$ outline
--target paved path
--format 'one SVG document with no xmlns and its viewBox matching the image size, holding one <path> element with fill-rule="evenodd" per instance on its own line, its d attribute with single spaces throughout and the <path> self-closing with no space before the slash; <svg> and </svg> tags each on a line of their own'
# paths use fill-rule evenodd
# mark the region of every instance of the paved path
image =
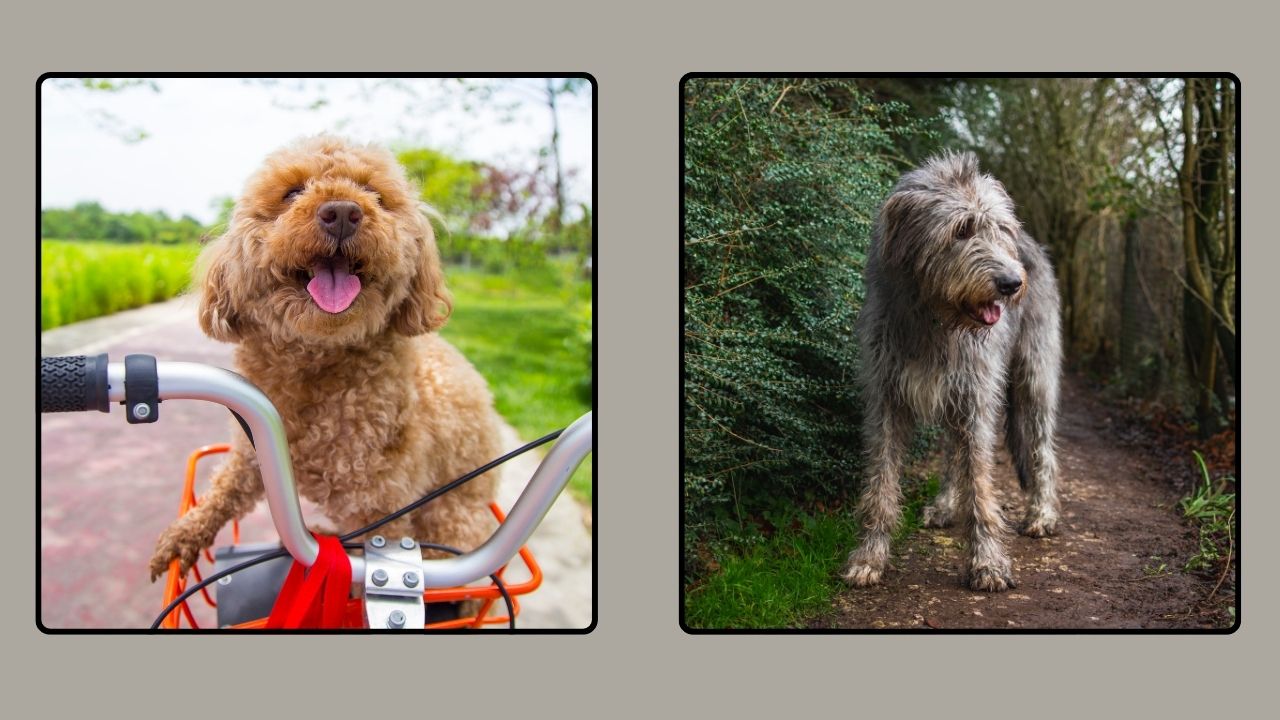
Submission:
<svg viewBox="0 0 1280 720">
<path fill-rule="evenodd" d="M 206 402 L 172 402 L 161 405 L 159 423 L 129 426 L 118 406 L 108 415 L 94 412 L 44 415 L 41 419 L 41 621 L 50 628 L 147 628 L 161 606 L 162 587 L 149 583 L 146 568 L 156 537 L 176 516 L 187 454 L 200 445 L 225 442 L 232 431 L 227 410 Z M 195 361 L 230 367 L 232 346 L 211 341 L 198 330 L 193 299 L 186 297 L 42 333 L 42 356 L 107 352 L 114 361 L 130 353 L 147 353 L 165 360 Z M 566 494 L 557 501 L 528 545 L 545 572 L 542 588 L 522 599 L 519 628 L 582 628 L 590 624 L 592 608 L 592 545 L 581 507 Z M 539 461 L 530 454 L 504 465 L 498 503 L 508 509 Z M 264 502 L 241 523 L 243 541 L 267 540 L 275 537 Z M 508 425 L 503 437 L 506 450 L 523 444 Z M 213 611 L 194 604 L 203 627 L 213 625 Z M 528 574 L 516 561 L 508 571 L 508 579 L 518 582 Z M 210 459 L 202 466 L 198 482 L 205 482 L 216 460 Z M 304 516 L 315 516 L 315 507 L 303 501 Z M 218 545 L 230 544 L 229 529 L 219 537 Z"/>
</svg>

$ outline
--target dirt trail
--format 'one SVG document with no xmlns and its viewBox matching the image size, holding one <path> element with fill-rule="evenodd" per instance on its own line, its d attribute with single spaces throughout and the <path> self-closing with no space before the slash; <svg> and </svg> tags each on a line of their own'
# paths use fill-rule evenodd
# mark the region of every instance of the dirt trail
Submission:
<svg viewBox="0 0 1280 720">
<path fill-rule="evenodd" d="M 1078 378 L 1066 378 L 1058 436 L 1062 516 L 1057 535 L 1043 540 L 1011 535 L 1007 544 L 1018 586 L 1009 592 L 992 594 L 972 591 L 959 582 L 963 552 L 956 529 L 921 529 L 894 548 L 893 566 L 879 587 L 847 590 L 833 599 L 833 612 L 813 623 L 816 628 L 964 628 L 973 629 L 1038 628 L 1088 629 L 1147 628 L 1152 629 L 1222 627 L 1231 625 L 1222 600 L 1235 592 L 1229 576 L 1211 603 L 1205 603 L 1218 578 L 1181 572 L 1184 564 L 1197 548 L 1195 534 L 1176 514 L 1178 495 L 1144 447 L 1116 439 L 1115 425 L 1121 421 L 1089 395 Z M 1025 506 L 1007 453 L 1002 448 L 995 478 L 1006 519 L 1019 519 Z"/>
</svg>

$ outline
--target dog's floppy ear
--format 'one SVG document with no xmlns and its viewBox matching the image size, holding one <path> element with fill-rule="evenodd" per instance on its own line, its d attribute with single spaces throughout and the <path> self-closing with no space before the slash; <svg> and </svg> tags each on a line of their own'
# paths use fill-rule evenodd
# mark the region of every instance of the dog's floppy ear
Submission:
<svg viewBox="0 0 1280 720">
<path fill-rule="evenodd" d="M 909 246 L 900 236 L 904 231 L 904 221 L 917 200 L 915 192 L 898 190 L 892 193 L 882 206 L 877 221 L 874 235 L 880 257 L 888 264 L 898 264 L 905 261 L 905 248 Z"/>
<path fill-rule="evenodd" d="M 213 242 L 201 252 L 196 264 L 195 283 L 201 290 L 198 315 L 201 328 L 211 338 L 225 342 L 234 342 L 240 339 L 243 321 L 236 309 L 238 288 L 235 266 L 237 262 L 235 256 L 241 252 L 241 242 L 229 232 Z"/>
<path fill-rule="evenodd" d="M 425 206 L 422 213 L 415 216 L 414 238 L 419 250 L 417 265 L 409 286 L 409 293 L 394 312 L 391 321 L 393 329 L 405 335 L 413 336 L 436 330 L 443 326 L 452 311 L 452 298 L 446 287 L 432 226 L 426 215 L 435 213 Z"/>
</svg>

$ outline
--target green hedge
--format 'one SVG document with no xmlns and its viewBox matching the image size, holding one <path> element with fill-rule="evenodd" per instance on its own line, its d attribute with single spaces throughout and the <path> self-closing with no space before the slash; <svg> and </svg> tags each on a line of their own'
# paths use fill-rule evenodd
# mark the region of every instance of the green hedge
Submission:
<svg viewBox="0 0 1280 720">
<path fill-rule="evenodd" d="M 684 276 L 684 502 L 688 575 L 698 575 L 697 546 L 707 541 L 752 535 L 750 521 L 777 506 L 846 495 L 859 464 L 858 409 L 854 388 L 856 352 L 854 322 L 863 298 L 861 271 L 874 214 L 902 168 L 894 159 L 894 137 L 925 132 L 897 104 L 873 104 L 852 82 L 745 79 L 689 79 L 684 86 L 685 123 L 683 272 Z"/>
</svg>

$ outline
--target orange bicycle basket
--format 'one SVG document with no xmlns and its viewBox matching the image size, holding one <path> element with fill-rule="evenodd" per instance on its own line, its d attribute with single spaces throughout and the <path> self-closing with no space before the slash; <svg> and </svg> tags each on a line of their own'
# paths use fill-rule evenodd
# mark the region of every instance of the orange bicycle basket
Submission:
<svg viewBox="0 0 1280 720">
<path fill-rule="evenodd" d="M 423 597 L 425 603 L 450 603 L 467 600 L 482 600 L 478 610 L 471 616 L 425 624 L 425 629 L 477 628 L 487 625 L 507 625 L 511 619 L 508 615 L 489 615 L 490 610 L 503 597 L 496 583 L 484 585 L 424 590 Z M 188 457 L 185 480 L 178 516 L 182 517 L 199 503 L 194 488 L 198 461 L 207 456 L 229 452 L 230 444 L 217 444 L 200 447 Z M 531 577 L 522 583 L 505 585 L 511 597 L 514 613 L 519 614 L 520 606 L 517 597 L 536 590 L 542 582 L 542 571 L 528 547 L 520 547 L 519 556 L 529 571 Z M 184 592 L 188 585 L 188 577 L 180 571 L 179 560 L 171 561 L 166 579 L 163 603 L 165 608 Z M 160 625 L 164 629 L 181 629 L 183 617 L 190 628 L 200 629 L 188 604 L 190 598 L 173 609 Z M 360 598 L 352 598 L 348 603 L 344 628 L 363 628 L 364 604 Z M 233 629 L 257 629 L 265 627 L 267 619 L 263 617 L 229 627 Z M 199 557 L 189 572 L 197 583 L 203 580 Z M 496 503 L 490 503 L 490 509 L 500 524 L 505 521 L 505 515 Z M 208 607 L 216 607 L 216 602 L 205 587 L 199 592 Z M 239 522 L 233 523 L 233 543 L 240 544 Z M 207 548 L 201 555 L 211 565 L 215 560 Z M 506 570 L 505 566 L 494 573 L 501 579 Z"/>
</svg>

